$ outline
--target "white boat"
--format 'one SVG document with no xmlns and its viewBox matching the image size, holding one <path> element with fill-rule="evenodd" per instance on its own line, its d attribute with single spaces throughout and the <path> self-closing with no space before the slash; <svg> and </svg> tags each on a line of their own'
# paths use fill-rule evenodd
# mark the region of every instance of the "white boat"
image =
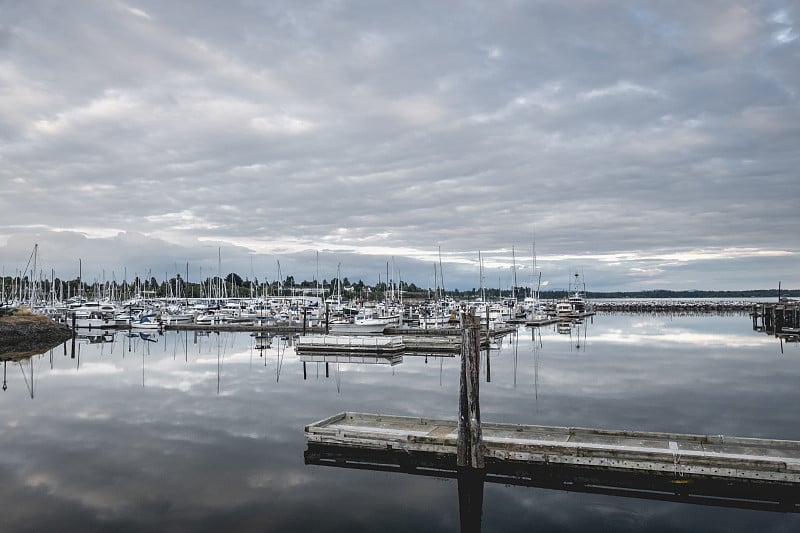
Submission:
<svg viewBox="0 0 800 533">
<path fill-rule="evenodd" d="M 162 323 L 170 325 L 179 324 L 188 324 L 193 322 L 195 318 L 195 314 L 191 312 L 185 311 L 172 311 L 168 312 L 162 312 L 161 319 Z"/>
<path fill-rule="evenodd" d="M 83 328 L 96 329 L 100 328 L 107 329 L 115 326 L 114 319 L 97 310 L 83 309 L 76 309 L 72 311 L 74 318 L 74 324 L 76 328 Z"/>
<path fill-rule="evenodd" d="M 568 316 L 573 314 L 573 306 L 569 300 L 562 300 L 556 303 L 556 314 L 559 316 Z"/>
<path fill-rule="evenodd" d="M 69 313 L 74 314 L 76 328 L 111 328 L 115 327 L 114 315 L 119 311 L 112 303 L 93 301 L 89 301 L 70 306 Z"/>
<path fill-rule="evenodd" d="M 419 319 L 420 327 L 425 328 L 442 328 L 450 326 L 450 315 L 439 315 L 435 316 L 420 317 Z"/>
<path fill-rule="evenodd" d="M 393 322 L 389 319 L 373 318 L 357 318 L 352 321 L 347 320 L 333 321 L 329 323 L 329 328 L 331 333 L 342 334 L 382 334 L 385 328 Z"/>
<path fill-rule="evenodd" d="M 558 302 L 556 306 L 557 315 L 562 316 L 581 316 L 591 311 L 590 305 L 587 303 L 585 295 L 585 282 L 582 281 L 580 274 L 576 273 L 574 283 L 570 290 L 568 297 Z"/>
<path fill-rule="evenodd" d="M 162 326 L 155 313 L 143 313 L 131 319 L 131 329 L 158 329 Z"/>
<path fill-rule="evenodd" d="M 121 313 L 117 313 L 114 318 L 115 325 L 118 327 L 130 327 L 130 325 L 134 315 L 130 312 L 123 312 Z"/>
</svg>

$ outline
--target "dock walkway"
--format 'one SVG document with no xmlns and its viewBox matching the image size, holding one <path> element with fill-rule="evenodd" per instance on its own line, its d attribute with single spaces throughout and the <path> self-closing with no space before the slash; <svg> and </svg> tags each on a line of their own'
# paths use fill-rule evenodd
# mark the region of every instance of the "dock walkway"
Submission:
<svg viewBox="0 0 800 533">
<path fill-rule="evenodd" d="M 629 473 L 646 473 L 685 479 L 705 478 L 742 480 L 775 483 L 800 488 L 800 442 L 720 436 L 626 431 L 496 423 L 482 423 L 486 462 L 590 467 Z M 305 436 L 309 445 L 327 445 L 366 450 L 397 451 L 406 454 L 422 453 L 455 458 L 458 444 L 457 421 L 344 412 L 305 427 Z"/>
</svg>

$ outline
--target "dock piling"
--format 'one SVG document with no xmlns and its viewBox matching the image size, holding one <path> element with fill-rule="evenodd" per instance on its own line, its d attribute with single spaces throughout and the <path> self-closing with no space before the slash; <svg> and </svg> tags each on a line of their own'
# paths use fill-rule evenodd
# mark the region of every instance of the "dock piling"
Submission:
<svg viewBox="0 0 800 533">
<path fill-rule="evenodd" d="M 461 353 L 460 394 L 459 409 L 457 466 L 475 469 L 481 469 L 485 467 L 480 417 L 479 397 L 480 341 L 480 319 L 476 317 L 474 308 L 467 308 L 461 315 L 462 336 Z"/>
</svg>

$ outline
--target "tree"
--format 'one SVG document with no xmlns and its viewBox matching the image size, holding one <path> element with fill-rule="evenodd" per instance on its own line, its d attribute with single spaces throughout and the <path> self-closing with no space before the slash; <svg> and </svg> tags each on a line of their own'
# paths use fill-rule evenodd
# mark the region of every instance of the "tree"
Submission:
<svg viewBox="0 0 800 533">
<path fill-rule="evenodd" d="M 230 273 L 226 276 L 225 281 L 227 283 L 231 283 L 236 286 L 241 286 L 243 282 L 242 278 L 237 274 L 235 273 Z"/>
</svg>

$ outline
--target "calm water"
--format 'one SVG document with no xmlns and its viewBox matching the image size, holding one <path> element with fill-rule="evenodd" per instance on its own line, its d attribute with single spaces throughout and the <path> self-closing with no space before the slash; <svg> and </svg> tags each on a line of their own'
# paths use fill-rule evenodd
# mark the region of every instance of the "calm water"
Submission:
<svg viewBox="0 0 800 533">
<path fill-rule="evenodd" d="M 290 342 L 277 339 L 261 354 L 250 334 L 172 332 L 147 338 L 117 334 L 104 343 L 77 342 L 73 359 L 69 344 L 20 364 L 6 364 L 7 391 L 0 393 L 0 525 L 1 531 L 459 531 L 457 481 L 401 474 L 304 465 L 304 425 L 344 410 L 455 418 L 458 404 L 458 358 L 405 356 L 398 365 L 306 363 L 306 373 Z M 800 403 L 800 347 L 752 330 L 748 316 L 689 316 L 602 315 L 563 334 L 550 325 L 537 333 L 523 327 L 491 352 L 489 382 L 481 376 L 482 420 L 558 425 L 734 435 L 800 440 L 797 407 Z M 799 531 L 799 515 L 708 507 L 486 483 L 484 491 L 482 531 Z"/>
</svg>

